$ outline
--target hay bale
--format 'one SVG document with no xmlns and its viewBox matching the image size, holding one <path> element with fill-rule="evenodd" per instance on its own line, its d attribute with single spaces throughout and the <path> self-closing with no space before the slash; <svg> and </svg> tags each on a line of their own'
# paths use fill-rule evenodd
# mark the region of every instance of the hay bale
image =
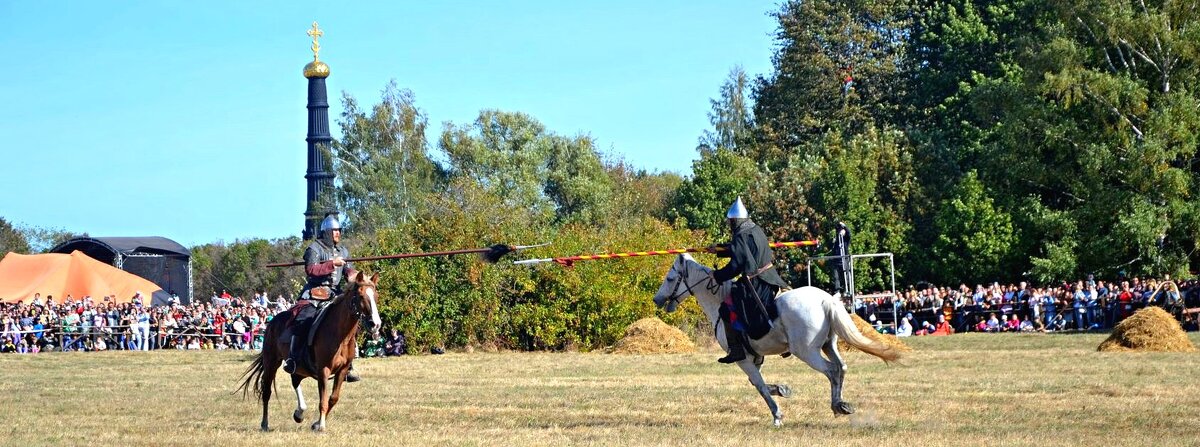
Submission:
<svg viewBox="0 0 1200 447">
<path fill-rule="evenodd" d="M 696 352 L 696 346 L 690 338 L 677 328 L 673 327 L 654 317 L 649 317 L 638 320 L 628 327 L 623 338 L 616 343 L 609 352 L 620 354 L 653 354 L 676 353 L 689 353 Z"/>
<path fill-rule="evenodd" d="M 1108 338 L 1098 346 L 1098 351 L 1144 351 L 1167 352 L 1196 352 L 1196 348 L 1190 341 L 1177 320 L 1161 308 L 1152 306 L 1140 310 L 1118 324 Z"/>
<path fill-rule="evenodd" d="M 870 339 L 892 347 L 901 352 L 911 352 L 913 349 L 904 343 L 896 336 L 889 334 L 882 334 L 876 331 L 874 327 L 856 314 L 850 313 L 851 318 L 860 332 Z M 843 352 L 859 351 L 850 345 L 843 339 L 839 338 L 838 343 L 839 350 Z"/>
</svg>

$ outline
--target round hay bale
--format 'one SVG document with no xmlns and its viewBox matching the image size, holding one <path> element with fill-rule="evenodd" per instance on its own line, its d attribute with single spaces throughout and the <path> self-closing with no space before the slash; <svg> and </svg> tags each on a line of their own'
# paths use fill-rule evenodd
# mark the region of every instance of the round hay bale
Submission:
<svg viewBox="0 0 1200 447">
<path fill-rule="evenodd" d="M 1121 322 L 1115 327 L 1109 338 L 1099 345 L 1098 351 L 1144 351 L 1167 352 L 1196 352 L 1196 348 L 1190 341 L 1177 320 L 1161 308 L 1151 306 L 1138 311 Z"/>
<path fill-rule="evenodd" d="M 911 352 L 913 349 L 904 343 L 896 336 L 889 334 L 882 334 L 876 331 L 874 327 L 856 314 L 850 313 L 851 318 L 860 332 L 870 339 L 892 347 L 902 352 Z M 839 350 L 843 352 L 859 351 L 850 345 L 843 339 L 839 338 L 838 343 Z"/>
<path fill-rule="evenodd" d="M 614 345 L 610 352 L 620 354 L 654 354 L 677 353 L 689 353 L 696 352 L 696 346 L 690 338 L 677 328 L 673 327 L 654 317 L 639 319 L 628 327 L 623 338 Z"/>
</svg>

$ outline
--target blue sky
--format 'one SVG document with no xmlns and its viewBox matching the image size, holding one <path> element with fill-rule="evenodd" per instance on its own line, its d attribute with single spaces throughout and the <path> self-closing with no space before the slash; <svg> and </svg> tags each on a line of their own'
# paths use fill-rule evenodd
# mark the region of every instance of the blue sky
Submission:
<svg viewBox="0 0 1200 447">
<path fill-rule="evenodd" d="M 430 120 L 434 142 L 444 122 L 468 123 L 487 107 L 528 113 L 558 134 L 590 134 L 605 153 L 647 170 L 689 173 L 698 137 L 708 128 L 709 103 L 735 64 L 753 75 L 770 72 L 776 1 L 446 2 L 114 2 L 0 2 L 0 52 L 6 62 L 0 123 L 4 160 L 0 165 L 0 215 L 14 224 L 89 233 L 94 236 L 165 236 L 188 246 L 209 242 L 297 235 L 302 231 L 305 190 L 306 81 L 300 71 L 312 58 L 306 31 L 316 19 L 324 32 L 320 59 L 330 65 L 331 122 L 340 114 L 342 91 L 372 105 L 390 79 L 412 92 Z"/>
</svg>

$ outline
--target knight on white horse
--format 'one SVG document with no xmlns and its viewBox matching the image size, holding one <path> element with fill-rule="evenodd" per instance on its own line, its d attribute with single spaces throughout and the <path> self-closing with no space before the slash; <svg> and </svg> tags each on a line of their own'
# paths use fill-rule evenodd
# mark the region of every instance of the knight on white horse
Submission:
<svg viewBox="0 0 1200 447">
<path fill-rule="evenodd" d="M 672 313 L 685 297 L 694 296 L 714 327 L 714 335 L 725 350 L 732 355 L 720 360 L 731 360 L 743 370 L 768 405 L 776 426 L 782 425 L 782 413 L 772 396 L 790 397 L 791 391 L 785 384 L 769 384 L 764 381 L 760 369 L 766 356 L 790 353 L 827 377 L 831 385 L 831 408 L 836 416 L 854 413 L 853 405 L 842 400 L 842 390 L 846 366 L 837 349 L 838 336 L 844 338 L 851 346 L 889 362 L 899 359 L 900 353 L 890 346 L 867 338 L 856 327 L 841 302 L 822 290 L 812 287 L 804 287 L 787 291 L 775 298 L 776 311 L 765 334 L 745 341 L 754 355 L 746 357 L 741 337 L 733 336 L 726 330 L 730 325 L 722 309 L 727 307 L 725 298 L 733 292 L 736 283 L 724 280 L 717 276 L 722 270 L 715 271 L 695 261 L 690 255 L 685 253 L 676 258 L 654 298 L 655 304 Z M 771 257 L 755 257 L 754 269 L 746 270 L 745 264 L 737 264 L 743 277 L 750 276 L 748 283 L 764 275 L 752 275 L 765 265 L 770 266 Z M 731 265 L 751 258 L 731 248 Z M 769 251 L 764 235 L 758 247 Z M 731 223 L 735 219 L 749 219 L 744 213 L 742 217 L 730 217 Z M 734 245 L 739 240 L 735 230 Z M 736 216 L 732 208 L 729 216 Z M 734 208 L 741 204 L 739 199 Z"/>
<path fill-rule="evenodd" d="M 743 338 L 759 339 L 769 332 L 773 320 L 779 316 L 774 299 L 779 290 L 789 288 L 773 266 L 774 255 L 763 229 L 750 220 L 748 212 L 739 196 L 729 209 L 726 216 L 731 233 L 731 239 L 727 252 L 731 260 L 723 267 L 712 273 L 717 284 L 733 280 L 729 295 L 720 308 L 721 321 L 725 328 L 726 342 L 729 347 L 728 355 L 717 360 L 722 363 L 733 363 L 746 359 Z"/>
</svg>

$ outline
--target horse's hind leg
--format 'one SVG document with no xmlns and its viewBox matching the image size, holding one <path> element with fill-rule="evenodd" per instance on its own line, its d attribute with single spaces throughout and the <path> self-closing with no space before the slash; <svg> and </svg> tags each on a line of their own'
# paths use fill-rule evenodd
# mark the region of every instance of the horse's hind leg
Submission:
<svg viewBox="0 0 1200 447">
<path fill-rule="evenodd" d="M 789 398 L 792 396 L 792 389 L 787 385 L 782 383 L 778 384 L 768 383 L 767 385 L 771 395 L 780 397 Z M 765 358 L 761 356 L 755 359 L 755 364 L 761 375 L 762 368 Z"/>
<path fill-rule="evenodd" d="M 305 401 L 300 385 L 304 377 L 292 374 L 291 377 L 291 383 L 297 398 L 297 407 L 293 414 L 293 419 L 295 423 L 301 423 L 303 420 L 303 414 L 307 407 Z"/>
<path fill-rule="evenodd" d="M 831 407 L 835 415 L 846 415 L 853 414 L 855 410 L 851 404 L 842 400 L 842 393 L 846 366 L 838 351 L 835 336 L 830 339 L 822 346 L 822 350 L 828 358 L 827 364 L 829 368 L 826 374 L 831 383 Z"/>
<path fill-rule="evenodd" d="M 772 395 L 770 386 L 765 383 L 760 371 L 761 361 L 761 357 L 754 359 L 748 358 L 736 363 L 745 373 L 748 377 L 751 383 L 757 389 L 761 396 L 767 404 L 773 416 L 773 424 L 777 427 L 782 425 L 782 413 L 779 408 Z"/>
<path fill-rule="evenodd" d="M 269 402 L 271 398 L 274 385 L 275 372 L 275 368 L 268 365 L 267 361 L 269 357 L 264 356 L 264 362 L 260 385 L 261 399 L 263 408 L 262 411 L 262 419 L 260 425 L 262 431 L 269 431 L 269 420 L 268 416 L 269 410 Z"/>
</svg>

